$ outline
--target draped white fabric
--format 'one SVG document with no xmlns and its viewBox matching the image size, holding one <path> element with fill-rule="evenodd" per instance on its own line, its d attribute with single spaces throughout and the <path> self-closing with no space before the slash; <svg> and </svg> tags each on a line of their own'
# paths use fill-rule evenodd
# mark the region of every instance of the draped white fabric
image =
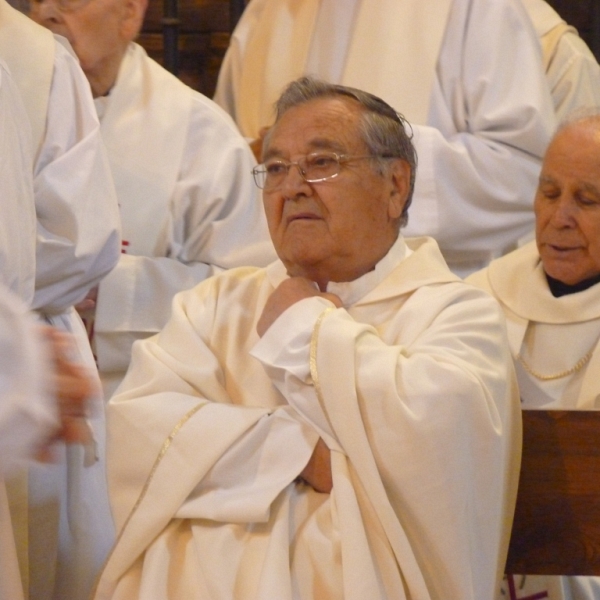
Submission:
<svg viewBox="0 0 600 600">
<path fill-rule="evenodd" d="M 346 307 L 336 310 L 326 299 L 303 300 L 286 311 L 259 341 L 255 326 L 267 298 L 287 274 L 279 261 L 262 270 L 249 268 L 230 270 L 176 297 L 172 319 L 158 335 L 134 345 L 132 365 L 120 389 L 109 403 L 109 487 L 120 537 L 97 587 L 96 598 L 163 600 L 170 598 L 386 599 L 390 598 L 479 600 L 492 597 L 502 568 L 518 472 L 520 433 L 518 398 L 499 308 L 488 296 L 459 281 L 446 267 L 433 240 L 410 240 L 408 252 L 401 238 L 375 270 L 353 282 L 331 285 L 329 291 L 340 295 Z M 294 480 L 310 456 L 319 435 L 332 448 L 333 492 L 325 496 Z"/>
<path fill-rule="evenodd" d="M 29 121 L 39 137 L 34 139 L 33 185 L 37 224 L 35 291 L 32 306 L 44 321 L 75 335 L 74 354 L 95 374 L 96 368 L 84 327 L 73 307 L 115 264 L 119 256 L 120 225 L 117 202 L 88 83 L 65 39 L 50 34 L 0 0 L 2 36 L 0 56 L 16 74 L 17 86 L 28 112 Z M 79 600 L 87 597 L 95 577 L 114 538 L 112 520 L 109 510 L 103 459 L 83 466 L 95 449 L 76 446 L 62 447 L 57 450 L 57 463 L 48 465 L 32 464 L 27 475 L 21 474 L 9 483 L 9 497 L 13 518 L 22 567 L 29 577 L 29 596 L 38 600 Z M 104 457 L 105 424 L 103 407 L 99 396 L 90 420 L 98 446 L 98 457 Z M 34 66 L 25 69 L 21 57 Z"/>
</svg>

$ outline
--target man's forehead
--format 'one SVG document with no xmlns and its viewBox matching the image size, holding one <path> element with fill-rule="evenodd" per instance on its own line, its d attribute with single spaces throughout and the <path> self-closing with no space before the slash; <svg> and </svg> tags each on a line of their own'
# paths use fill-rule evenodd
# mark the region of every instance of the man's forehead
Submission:
<svg viewBox="0 0 600 600">
<path fill-rule="evenodd" d="M 306 140 L 303 146 L 302 152 L 318 152 L 319 150 L 336 152 L 343 154 L 348 150 L 345 144 L 341 143 L 339 140 L 323 137 L 316 137 L 313 139 Z M 268 145 L 263 158 L 266 160 L 272 157 L 282 156 L 288 154 L 291 150 L 284 140 L 278 144 L 276 139 L 275 142 Z"/>
<path fill-rule="evenodd" d="M 267 140 L 267 146 L 264 158 L 274 155 L 280 155 L 290 152 L 303 152 L 316 151 L 321 149 L 343 153 L 349 151 L 351 147 L 361 143 L 361 138 L 357 125 L 360 113 L 355 107 L 337 98 L 320 98 L 291 108 L 283 114 L 276 124 Z"/>
</svg>

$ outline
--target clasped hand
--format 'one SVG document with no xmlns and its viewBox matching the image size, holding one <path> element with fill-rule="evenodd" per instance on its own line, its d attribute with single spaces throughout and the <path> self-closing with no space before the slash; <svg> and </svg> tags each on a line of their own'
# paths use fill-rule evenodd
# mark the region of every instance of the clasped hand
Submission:
<svg viewBox="0 0 600 600">
<path fill-rule="evenodd" d="M 341 299 L 336 295 L 320 291 L 315 283 L 304 277 L 292 277 L 282 282 L 271 295 L 267 301 L 257 324 L 257 331 L 261 338 L 279 316 L 294 304 L 306 298 L 321 296 L 331 301 L 337 308 L 342 306 Z M 323 441 L 319 439 L 308 463 L 298 476 L 316 491 L 323 493 L 330 493 L 332 489 L 331 457 L 329 449 Z"/>
</svg>

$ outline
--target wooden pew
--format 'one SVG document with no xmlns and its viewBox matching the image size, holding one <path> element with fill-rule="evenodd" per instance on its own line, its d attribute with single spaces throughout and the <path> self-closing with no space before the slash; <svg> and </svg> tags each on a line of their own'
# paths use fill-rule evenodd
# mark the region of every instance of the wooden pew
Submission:
<svg viewBox="0 0 600 600">
<path fill-rule="evenodd" d="M 506 568 L 506 573 L 561 575 L 600 575 L 600 411 L 549 411 L 523 410 L 523 455 L 517 504 Z"/>
</svg>

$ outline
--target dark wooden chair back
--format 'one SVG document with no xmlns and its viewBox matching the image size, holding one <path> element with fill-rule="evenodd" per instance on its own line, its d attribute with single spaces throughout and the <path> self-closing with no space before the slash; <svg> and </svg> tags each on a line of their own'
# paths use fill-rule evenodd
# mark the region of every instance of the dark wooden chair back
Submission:
<svg viewBox="0 0 600 600">
<path fill-rule="evenodd" d="M 523 454 L 517 503 L 506 568 L 506 573 L 562 575 L 600 575 L 600 411 L 549 411 L 523 410 Z"/>
</svg>

